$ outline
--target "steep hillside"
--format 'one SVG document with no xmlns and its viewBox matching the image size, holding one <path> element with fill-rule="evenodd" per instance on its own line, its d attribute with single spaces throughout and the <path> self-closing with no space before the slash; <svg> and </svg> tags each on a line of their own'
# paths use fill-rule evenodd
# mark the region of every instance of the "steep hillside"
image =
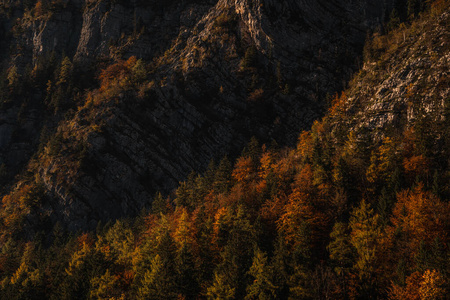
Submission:
<svg viewBox="0 0 450 300">
<path fill-rule="evenodd" d="M 164 89 L 140 84 L 140 61 L 130 59 L 108 68 L 101 74 L 102 88 L 88 95 L 88 101 L 72 118 L 61 123 L 59 131 L 35 161 L 42 180 L 48 178 L 47 182 L 25 181 L 12 193 L 3 198 L 0 262 L 0 297 L 8 299 L 329 299 L 446 299 L 450 291 L 450 173 L 449 94 L 448 73 L 450 5 L 449 1 L 436 1 L 416 19 L 398 27 L 392 26 L 387 34 L 375 33 L 366 46 L 364 67 L 350 82 L 344 93 L 336 94 L 325 116 L 300 134 L 295 148 L 261 145 L 253 138 L 233 165 L 226 157 L 217 164 L 210 164 L 203 176 L 192 174 L 168 197 L 157 194 L 149 211 L 143 211 L 137 218 L 129 218 L 106 224 L 99 223 L 95 230 L 80 234 L 71 233 L 58 224 L 51 229 L 31 226 L 43 221 L 45 214 L 56 214 L 48 206 L 54 199 L 45 199 L 46 183 L 74 180 L 73 193 L 80 190 L 77 170 L 96 165 L 89 162 L 102 143 L 108 144 L 105 131 L 116 123 L 117 111 L 124 111 L 123 102 L 133 90 L 156 94 Z M 67 198 L 67 219 L 76 220 L 71 215 L 79 202 L 78 198 Z M 123 95 L 114 101 L 107 101 L 106 95 L 118 87 Z M 140 131 L 130 130 L 122 139 L 130 139 Z M 19 227 L 24 226 L 30 236 L 18 235 Z M 100 167 L 91 174 L 103 174 Z"/>
<path fill-rule="evenodd" d="M 94 227 L 97 221 L 135 214 L 144 206 L 148 205 L 157 190 L 169 192 L 192 171 L 204 171 L 211 159 L 220 159 L 224 154 L 236 155 L 253 135 L 266 143 L 272 139 L 283 145 L 294 145 L 298 131 L 308 127 L 321 114 L 328 95 L 340 89 L 353 72 L 368 29 L 377 25 L 391 5 L 360 2 L 357 6 L 345 1 L 228 1 L 222 0 L 217 2 L 199 1 L 169 2 L 162 5 L 158 2 L 82 1 L 39 1 L 34 6 L 29 4 L 4 6 L 3 25 L 14 33 L 9 39 L 12 60 L 5 75 L 11 95 L 3 114 L 5 120 L 2 151 L 9 180 L 23 168 L 27 169 L 23 182 L 12 188 L 20 190 L 24 183 L 43 186 L 46 201 L 39 206 L 43 216 L 50 216 L 50 223 L 61 221 L 74 229 Z M 30 82 L 20 82 L 25 76 Z"/>
</svg>

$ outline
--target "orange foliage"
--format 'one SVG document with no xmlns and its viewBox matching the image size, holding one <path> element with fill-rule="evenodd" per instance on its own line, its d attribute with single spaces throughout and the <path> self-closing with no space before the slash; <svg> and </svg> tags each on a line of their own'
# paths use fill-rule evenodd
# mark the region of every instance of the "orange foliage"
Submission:
<svg viewBox="0 0 450 300">
<path fill-rule="evenodd" d="M 422 280 L 420 284 L 419 292 L 421 299 L 426 300 L 431 300 L 442 299 L 446 298 L 446 293 L 444 288 L 445 280 L 439 272 L 435 270 L 426 270 L 422 276 Z"/>
<path fill-rule="evenodd" d="M 124 62 L 124 64 L 125 68 L 130 69 L 134 67 L 136 65 L 137 59 L 135 56 L 131 56 L 128 60 Z"/>
<path fill-rule="evenodd" d="M 288 198 L 285 196 L 277 196 L 272 199 L 269 200 L 264 203 L 261 209 L 260 214 L 263 219 L 267 220 L 271 223 L 275 223 L 282 215 L 286 206 Z"/>
<path fill-rule="evenodd" d="M 317 195 L 313 185 L 313 173 L 310 165 L 306 165 L 297 176 L 292 193 L 289 196 L 288 204 L 285 206 L 283 214 L 278 221 L 278 228 L 283 231 L 287 242 L 293 246 L 297 246 L 308 240 L 311 244 L 302 246 L 314 246 L 319 240 L 323 238 L 324 229 L 327 222 L 327 217 L 322 213 L 316 210 L 313 205 Z M 305 229 L 305 225 L 310 236 L 306 237 L 302 235 L 301 231 Z"/>
<path fill-rule="evenodd" d="M 310 157 L 312 153 L 313 149 L 312 145 L 313 145 L 311 132 L 309 131 L 304 131 L 300 134 L 297 145 L 297 150 L 300 155 L 304 158 Z"/>
<path fill-rule="evenodd" d="M 261 180 L 256 183 L 256 193 L 259 194 L 263 193 L 264 191 L 267 187 L 267 181 L 265 180 Z"/>
<path fill-rule="evenodd" d="M 238 182 L 245 182 L 249 180 L 250 180 L 252 173 L 252 159 L 249 157 L 240 157 L 236 163 L 235 167 L 232 173 L 233 178 Z"/>
<path fill-rule="evenodd" d="M 412 300 L 421 300 L 419 292 L 419 285 L 421 280 L 421 276 L 420 272 L 415 272 L 409 276 L 406 280 L 406 286 L 402 287 L 397 285 L 392 285 L 392 286 L 389 292 L 389 299 L 394 300 L 403 300 L 407 299 Z"/>
<path fill-rule="evenodd" d="M 443 287 L 444 281 L 441 275 L 438 271 L 434 270 L 427 270 L 422 274 L 419 272 L 415 272 L 410 275 L 406 280 L 406 286 L 402 287 L 395 285 L 392 286 L 389 292 L 389 299 L 394 300 L 402 300 L 406 299 L 411 300 L 432 300 L 444 299 L 445 295 L 445 291 Z"/>
<path fill-rule="evenodd" d="M 117 279 L 126 287 L 130 286 L 132 284 L 135 277 L 135 272 L 131 270 L 125 270 L 124 272 L 117 275 Z"/>
<path fill-rule="evenodd" d="M 418 155 L 420 156 L 413 156 L 409 158 L 405 157 L 403 163 L 404 168 L 408 176 L 412 178 L 413 179 L 417 177 L 415 176 L 422 175 L 428 175 L 429 172 L 428 163 L 427 159 L 422 155 Z"/>
<path fill-rule="evenodd" d="M 297 175 L 295 179 L 293 194 L 298 193 L 300 193 L 306 196 L 309 196 L 313 189 L 313 181 L 314 179 L 312 166 L 308 164 L 307 163 Z"/>
<path fill-rule="evenodd" d="M 436 0 L 431 3 L 431 5 L 432 9 L 439 12 L 445 9 L 450 3 L 450 1 L 448 0 Z"/>
<path fill-rule="evenodd" d="M 44 10 L 43 6 L 42 1 L 38 1 L 35 6 L 34 11 L 35 9 L 35 16 L 40 16 L 44 14 Z"/>
<path fill-rule="evenodd" d="M 342 92 L 340 96 L 336 93 L 332 101 L 331 106 L 329 110 L 329 114 L 331 117 L 334 116 L 339 113 L 343 112 L 345 108 L 344 106 L 348 98 L 345 92 Z"/>
<path fill-rule="evenodd" d="M 414 132 L 413 128 L 408 128 L 410 129 L 405 130 L 403 134 L 402 145 L 403 151 L 403 155 L 406 156 L 412 156 L 415 150 L 416 137 Z"/>
<path fill-rule="evenodd" d="M 264 179 L 266 179 L 270 172 L 272 171 L 273 167 L 274 160 L 271 153 L 270 152 L 266 152 L 262 154 L 260 160 L 260 167 L 259 176 Z"/>
<path fill-rule="evenodd" d="M 151 236 L 155 228 L 158 223 L 159 217 L 153 214 L 150 214 L 145 217 L 145 227 L 146 229 L 144 230 L 143 237 Z"/>
<path fill-rule="evenodd" d="M 106 69 L 102 70 L 100 76 L 99 74 L 99 79 L 101 83 L 100 91 L 104 92 L 110 88 L 114 85 L 122 85 L 126 84 L 127 78 L 131 76 L 132 67 L 133 68 L 137 61 L 136 57 L 132 56 L 126 61 L 122 60 L 118 62 L 107 67 Z"/>
<path fill-rule="evenodd" d="M 191 243 L 194 239 L 194 235 L 193 235 L 195 227 L 192 221 L 186 208 L 184 207 L 179 208 L 181 209 L 177 209 L 172 217 L 172 221 L 174 224 L 173 228 L 175 228 L 173 235 L 174 241 L 181 245 L 185 243 Z"/>
<path fill-rule="evenodd" d="M 238 203 L 242 200 L 244 196 L 244 192 L 245 192 L 242 186 L 243 185 L 235 185 L 228 194 L 221 194 L 217 196 L 219 207 L 228 207 Z"/>
<path fill-rule="evenodd" d="M 4 224 L 8 227 L 13 227 L 20 224 L 18 224 L 22 216 L 27 213 L 27 211 L 30 207 L 30 202 L 34 199 L 30 199 L 30 195 L 35 187 L 31 184 L 23 184 L 17 189 L 11 193 L 3 197 L 2 202 L 3 210 L 2 212 Z"/>
<path fill-rule="evenodd" d="M 91 248 L 95 241 L 91 235 L 92 234 L 86 233 L 85 233 L 81 235 L 77 238 L 78 248 L 79 246 L 78 250 L 81 250 L 84 246 L 88 246 L 86 247 Z"/>
<path fill-rule="evenodd" d="M 418 187 L 413 190 L 403 191 L 397 195 L 398 201 L 393 210 L 393 216 L 391 219 L 394 228 L 391 228 L 391 233 L 393 237 L 396 228 L 401 228 L 408 238 L 409 248 L 412 252 L 418 249 L 419 245 L 422 240 L 430 244 L 437 236 L 446 243 L 448 240 L 448 234 L 450 227 L 450 208 L 449 204 L 441 201 L 434 195 L 430 192 L 424 191 L 420 184 Z"/>
</svg>

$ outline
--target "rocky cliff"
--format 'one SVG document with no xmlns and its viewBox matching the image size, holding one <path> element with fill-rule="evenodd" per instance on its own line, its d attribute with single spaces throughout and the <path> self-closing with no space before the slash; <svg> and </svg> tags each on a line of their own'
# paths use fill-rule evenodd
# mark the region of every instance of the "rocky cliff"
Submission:
<svg viewBox="0 0 450 300">
<path fill-rule="evenodd" d="M 435 15 L 433 20 L 425 19 L 419 19 L 410 27 L 403 26 L 387 35 L 383 36 L 376 34 L 371 42 L 367 44 L 365 50 L 366 62 L 357 75 L 352 79 L 348 93 L 348 98 L 342 106 L 348 118 L 344 120 L 337 118 L 334 123 L 340 128 L 346 127 L 359 134 L 361 139 L 368 139 L 374 141 L 381 141 L 387 136 L 400 135 L 410 128 L 414 127 L 432 135 L 435 126 L 441 126 L 448 115 L 448 108 L 450 96 L 449 82 L 450 34 L 448 27 L 450 20 L 450 15 L 447 11 L 442 14 Z M 438 149 L 442 149 L 443 136 L 435 136 L 428 143 L 430 154 L 438 155 Z"/>
<path fill-rule="evenodd" d="M 238 153 L 253 135 L 265 143 L 275 139 L 281 145 L 293 145 L 300 130 L 308 127 L 322 112 L 327 96 L 341 89 L 355 69 L 368 30 L 380 24 L 386 12 L 391 9 L 390 1 L 353 1 L 273 0 L 167 1 L 101 1 L 61 0 L 2 4 L 1 24 L 5 45 L 1 45 L 5 75 L 4 84 L 15 85 L 9 78 L 30 72 L 37 83 L 28 93 L 16 94 L 3 107 L 0 113 L 2 138 L 0 148 L 4 164 L 9 171 L 6 179 L 26 169 L 25 180 L 35 181 L 44 187 L 46 196 L 28 219 L 33 223 L 37 215 L 44 216 L 52 222 L 61 221 L 72 230 L 95 226 L 97 221 L 135 214 L 149 203 L 157 190 L 168 192 L 192 171 L 203 171 L 210 160 Z M 121 60 L 132 57 L 143 58 L 145 73 L 132 88 L 115 78 L 117 82 L 106 89 L 96 79 L 100 69 L 112 64 L 124 69 L 128 66 Z M 52 57 L 67 56 L 75 85 L 64 79 L 63 62 L 56 73 L 59 78 L 52 78 L 38 72 L 43 60 L 52 62 Z M 62 89 L 58 102 L 48 100 L 50 91 Z M 49 142 L 38 149 L 39 136 L 49 135 Z M 12 194 L 22 185 L 11 185 Z"/>
</svg>

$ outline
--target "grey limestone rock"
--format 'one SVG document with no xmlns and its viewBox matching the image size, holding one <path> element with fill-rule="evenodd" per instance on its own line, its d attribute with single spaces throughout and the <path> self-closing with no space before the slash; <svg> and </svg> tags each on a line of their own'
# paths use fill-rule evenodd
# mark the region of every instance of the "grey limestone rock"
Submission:
<svg viewBox="0 0 450 300">
<path fill-rule="evenodd" d="M 53 221 L 61 220 L 72 230 L 90 228 L 97 221 L 137 214 L 142 207 L 148 207 L 155 192 L 159 190 L 168 193 L 192 171 L 203 172 L 211 159 L 219 160 L 225 154 L 237 155 L 253 135 L 265 143 L 275 139 L 282 145 L 293 145 L 301 129 L 306 129 L 321 115 L 326 95 L 340 90 L 356 68 L 355 61 L 361 52 L 367 30 L 381 22 L 384 10 L 389 8 L 391 1 L 297 0 L 280 0 L 158 1 L 79 1 L 67 0 L 61 9 L 45 19 L 39 19 L 23 25 L 24 36 L 10 41 L 30 52 L 15 59 L 25 64 L 49 52 L 64 53 L 80 66 L 101 60 L 112 61 L 134 55 L 147 61 L 156 60 L 154 69 L 148 80 L 156 83 L 149 94 L 142 98 L 133 92 L 122 94 L 97 113 L 102 122 L 101 129 L 86 136 L 79 134 L 86 146 L 84 164 L 71 174 L 65 166 L 72 153 L 68 150 L 60 153 L 48 163 L 40 165 L 36 171 L 42 179 L 50 198 L 42 207 Z M 65 123 L 79 124 L 71 129 L 75 133 L 94 124 L 82 110 Z M 10 126 L 5 124 L 0 129 L 3 135 L 0 141 L 1 153 L 9 152 L 13 145 L 9 142 Z M 29 131 L 29 135 L 36 141 L 36 134 Z"/>
</svg>

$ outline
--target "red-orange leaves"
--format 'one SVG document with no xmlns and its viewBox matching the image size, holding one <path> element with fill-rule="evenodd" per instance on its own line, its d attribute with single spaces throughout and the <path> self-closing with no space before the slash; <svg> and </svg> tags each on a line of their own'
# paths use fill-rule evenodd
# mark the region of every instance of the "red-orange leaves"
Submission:
<svg viewBox="0 0 450 300">
<path fill-rule="evenodd" d="M 286 241 L 293 246 L 297 246 L 301 245 L 307 247 L 315 246 L 315 242 L 322 238 L 324 233 L 324 226 L 327 222 L 326 216 L 315 208 L 314 204 L 317 200 L 317 195 L 316 190 L 313 185 L 313 173 L 310 165 L 306 165 L 297 176 L 292 193 L 289 196 L 288 204 L 285 206 L 284 213 L 278 221 L 278 226 L 284 234 Z"/>
<path fill-rule="evenodd" d="M 233 178 L 238 182 L 246 182 L 250 180 L 252 175 L 252 161 L 251 157 L 240 157 L 236 163 L 235 167 L 232 174 Z"/>
<path fill-rule="evenodd" d="M 405 170 L 409 177 L 413 180 L 418 176 L 423 177 L 423 176 L 427 176 L 429 172 L 428 163 L 427 159 L 422 155 L 418 155 L 420 156 L 405 157 L 403 161 L 403 166 Z"/>
<path fill-rule="evenodd" d="M 133 56 L 125 61 L 120 61 L 107 67 L 106 69 L 102 70 L 100 76 L 99 74 L 99 79 L 101 83 L 100 92 L 107 93 L 106 96 L 116 96 L 122 90 L 126 90 L 131 88 L 142 82 L 146 77 L 146 68 L 142 60 L 138 60 Z"/>
<path fill-rule="evenodd" d="M 403 191 L 397 195 L 398 201 L 393 210 L 392 224 L 396 228 L 400 228 L 408 237 L 409 244 L 412 251 L 418 249 L 420 241 L 424 241 L 430 244 L 437 236 L 445 243 L 448 239 L 448 234 L 450 227 L 450 210 L 449 204 L 441 201 L 430 192 L 424 191 L 421 185 L 412 190 Z"/>
<path fill-rule="evenodd" d="M 342 92 L 340 96 L 337 93 L 335 96 L 332 101 L 331 106 L 329 110 L 329 115 L 331 116 L 335 116 L 335 115 L 343 112 L 344 110 L 344 106 L 348 98 L 345 92 Z"/>
</svg>

